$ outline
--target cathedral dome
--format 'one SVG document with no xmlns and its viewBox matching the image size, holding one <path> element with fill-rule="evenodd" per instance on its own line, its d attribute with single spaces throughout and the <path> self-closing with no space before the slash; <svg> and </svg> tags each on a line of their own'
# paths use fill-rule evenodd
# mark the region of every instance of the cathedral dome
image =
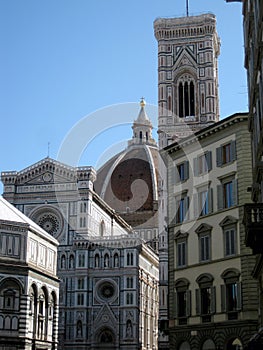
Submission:
<svg viewBox="0 0 263 350">
<path fill-rule="evenodd" d="M 133 227 L 158 227 L 157 217 L 156 213 L 158 208 L 158 193 L 157 189 L 158 175 L 158 159 L 159 155 L 158 148 L 155 141 L 152 137 L 152 125 L 145 111 L 145 102 L 143 99 L 140 104 L 141 107 L 137 118 L 133 124 L 133 138 L 129 141 L 126 149 L 114 156 L 103 165 L 97 172 L 97 179 L 94 185 L 95 191 Z"/>
</svg>

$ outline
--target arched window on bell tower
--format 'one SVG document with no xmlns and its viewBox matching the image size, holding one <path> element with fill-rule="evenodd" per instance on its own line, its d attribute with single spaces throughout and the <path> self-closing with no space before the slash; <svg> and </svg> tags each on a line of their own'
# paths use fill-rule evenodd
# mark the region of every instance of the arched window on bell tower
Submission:
<svg viewBox="0 0 263 350">
<path fill-rule="evenodd" d="M 194 81 L 188 77 L 183 77 L 179 80 L 178 89 L 178 104 L 179 102 L 178 110 L 178 114 L 180 118 L 183 118 L 191 116 L 195 116 L 195 88 Z"/>
</svg>

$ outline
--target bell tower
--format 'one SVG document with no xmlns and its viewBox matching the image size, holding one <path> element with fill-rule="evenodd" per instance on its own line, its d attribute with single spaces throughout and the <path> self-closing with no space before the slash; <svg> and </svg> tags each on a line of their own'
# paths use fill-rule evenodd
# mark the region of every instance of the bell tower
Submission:
<svg viewBox="0 0 263 350">
<path fill-rule="evenodd" d="M 216 29 L 216 19 L 214 14 L 203 14 L 198 16 L 190 16 L 175 18 L 159 18 L 154 21 L 154 30 L 155 36 L 158 42 L 158 105 L 159 109 L 158 116 L 159 147 L 162 148 L 171 142 L 176 141 L 211 124 L 219 120 L 218 72 L 218 57 L 220 53 L 220 41 Z"/>
</svg>

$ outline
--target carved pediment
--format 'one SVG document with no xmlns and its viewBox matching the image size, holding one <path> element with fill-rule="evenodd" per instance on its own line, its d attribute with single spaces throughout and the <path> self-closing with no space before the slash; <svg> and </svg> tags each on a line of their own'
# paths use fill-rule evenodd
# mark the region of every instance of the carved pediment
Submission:
<svg viewBox="0 0 263 350">
<path fill-rule="evenodd" d="M 227 216 L 218 224 L 222 227 L 230 225 L 233 225 L 237 223 L 238 219 L 232 216 L 229 215 Z"/>
<path fill-rule="evenodd" d="M 202 224 L 198 226 L 198 228 L 194 231 L 198 234 L 200 234 L 206 232 L 210 232 L 212 230 L 212 226 L 209 225 L 205 223 L 202 223 Z"/>
<path fill-rule="evenodd" d="M 176 240 L 181 239 L 186 239 L 188 237 L 189 233 L 184 231 L 178 230 L 175 234 L 175 238 Z"/>
</svg>

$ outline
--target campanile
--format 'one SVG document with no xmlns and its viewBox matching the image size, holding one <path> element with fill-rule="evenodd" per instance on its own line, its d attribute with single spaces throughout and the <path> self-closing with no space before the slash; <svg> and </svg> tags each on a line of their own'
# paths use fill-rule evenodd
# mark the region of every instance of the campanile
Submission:
<svg viewBox="0 0 263 350">
<path fill-rule="evenodd" d="M 212 14 L 203 14 L 196 16 L 190 16 L 174 18 L 159 18 L 154 21 L 154 30 L 155 36 L 158 42 L 158 105 L 159 109 L 158 116 L 159 147 L 162 148 L 171 142 L 177 141 L 182 138 L 188 136 L 189 134 L 218 121 L 219 117 L 218 74 L 218 57 L 220 53 L 220 41 L 216 29 L 216 17 Z"/>
</svg>

